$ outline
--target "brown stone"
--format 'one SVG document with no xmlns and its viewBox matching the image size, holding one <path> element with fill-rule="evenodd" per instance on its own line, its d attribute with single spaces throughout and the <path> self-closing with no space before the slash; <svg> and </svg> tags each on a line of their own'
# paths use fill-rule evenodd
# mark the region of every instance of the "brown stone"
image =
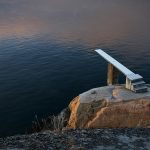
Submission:
<svg viewBox="0 0 150 150">
<path fill-rule="evenodd" d="M 114 86 L 113 90 L 109 90 L 109 86 L 105 89 L 111 92 L 109 93 L 113 95 L 112 96 L 109 100 L 106 95 L 101 97 L 103 90 L 99 89 L 100 88 L 95 89 L 95 93 L 90 91 L 86 92 L 86 96 L 84 93 L 75 98 L 69 105 L 71 112 L 70 118 L 68 124 L 68 128 L 103 128 L 130 127 L 146 127 L 150 125 L 150 99 L 149 95 L 150 93 L 148 91 L 146 95 L 140 94 L 142 95 L 138 94 L 138 95 L 130 91 L 129 91 L 122 87 L 118 87 Z M 100 94 L 98 96 L 98 93 L 102 93 Z"/>
</svg>

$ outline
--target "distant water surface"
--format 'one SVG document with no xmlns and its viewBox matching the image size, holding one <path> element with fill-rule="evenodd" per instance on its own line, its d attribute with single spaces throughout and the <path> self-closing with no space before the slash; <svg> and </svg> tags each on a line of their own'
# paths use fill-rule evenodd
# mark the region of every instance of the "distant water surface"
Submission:
<svg viewBox="0 0 150 150">
<path fill-rule="evenodd" d="M 128 0 L 124 1 L 116 0 L 101 0 L 97 1 L 85 0 L 77 0 L 73 1 L 69 0 L 12 0 L 1 0 L 0 3 L 0 136 L 3 136 L 23 133 L 30 127 L 35 115 L 40 119 L 46 117 L 51 114 L 56 114 L 66 107 L 72 98 L 85 91 L 92 88 L 106 85 L 106 81 L 107 63 L 99 56 L 93 50 L 100 47 L 131 69 L 136 73 L 141 74 L 147 83 L 150 83 L 150 0 Z M 124 80 L 121 77 L 121 82 Z"/>
</svg>

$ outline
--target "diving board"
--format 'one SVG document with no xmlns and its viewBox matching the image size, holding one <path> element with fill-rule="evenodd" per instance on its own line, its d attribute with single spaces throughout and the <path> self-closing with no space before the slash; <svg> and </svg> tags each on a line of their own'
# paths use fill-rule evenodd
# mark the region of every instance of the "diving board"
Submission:
<svg viewBox="0 0 150 150">
<path fill-rule="evenodd" d="M 146 92 L 147 90 L 147 88 L 145 82 L 143 81 L 143 77 L 141 75 L 133 73 L 133 72 L 119 62 L 115 59 L 102 50 L 100 49 L 96 49 L 98 50 L 95 50 L 98 54 L 104 58 L 108 63 L 108 72 L 107 83 L 108 85 L 117 84 L 118 82 L 118 80 L 119 72 L 123 73 L 126 77 L 126 88 L 133 91 L 138 93 L 139 92 Z"/>
<path fill-rule="evenodd" d="M 103 57 L 103 58 L 114 66 L 126 76 L 129 74 L 133 74 L 133 72 L 131 71 L 123 65 L 109 55 L 102 50 L 100 49 L 96 50 L 95 51 L 99 54 Z"/>
</svg>

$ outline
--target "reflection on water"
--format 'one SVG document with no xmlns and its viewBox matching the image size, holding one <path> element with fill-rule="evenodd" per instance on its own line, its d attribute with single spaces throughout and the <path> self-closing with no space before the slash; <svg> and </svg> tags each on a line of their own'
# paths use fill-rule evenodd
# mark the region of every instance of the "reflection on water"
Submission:
<svg viewBox="0 0 150 150">
<path fill-rule="evenodd" d="M 32 0 L 28 1 L 24 0 L 1 0 L 0 3 L 0 136 L 24 132 L 26 128 L 30 126 L 35 114 L 37 114 L 39 118 L 48 116 L 49 114 L 56 113 L 66 106 L 73 97 L 84 91 L 94 87 L 105 85 L 106 75 L 106 63 L 93 50 L 96 48 L 101 48 L 135 71 L 144 76 L 146 82 L 150 82 L 150 60 L 149 62 L 150 55 L 149 51 L 150 47 L 149 38 L 150 40 L 150 32 L 149 28 L 150 24 L 150 0 L 128 0 L 124 1 L 116 0 L 98 0 L 100 1 L 82 0 L 71 1 L 69 0 Z"/>
</svg>

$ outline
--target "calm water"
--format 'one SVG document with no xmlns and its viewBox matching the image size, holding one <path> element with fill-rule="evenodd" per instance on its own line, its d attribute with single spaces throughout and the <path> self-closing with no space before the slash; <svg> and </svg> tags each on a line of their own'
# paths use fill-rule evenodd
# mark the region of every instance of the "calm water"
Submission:
<svg viewBox="0 0 150 150">
<path fill-rule="evenodd" d="M 57 113 L 67 106 L 71 99 L 81 93 L 91 88 L 106 85 L 106 62 L 94 52 L 94 48 L 101 48 L 119 60 L 135 72 L 139 73 L 144 77 L 146 82 L 150 82 L 150 0 L 128 0 L 124 1 L 118 0 L 97 0 L 93 1 L 89 0 L 42 0 L 0 0 L 0 136 L 4 136 L 19 133 L 24 133 L 26 128 L 30 127 L 36 113 L 40 119 L 49 115 Z"/>
</svg>

